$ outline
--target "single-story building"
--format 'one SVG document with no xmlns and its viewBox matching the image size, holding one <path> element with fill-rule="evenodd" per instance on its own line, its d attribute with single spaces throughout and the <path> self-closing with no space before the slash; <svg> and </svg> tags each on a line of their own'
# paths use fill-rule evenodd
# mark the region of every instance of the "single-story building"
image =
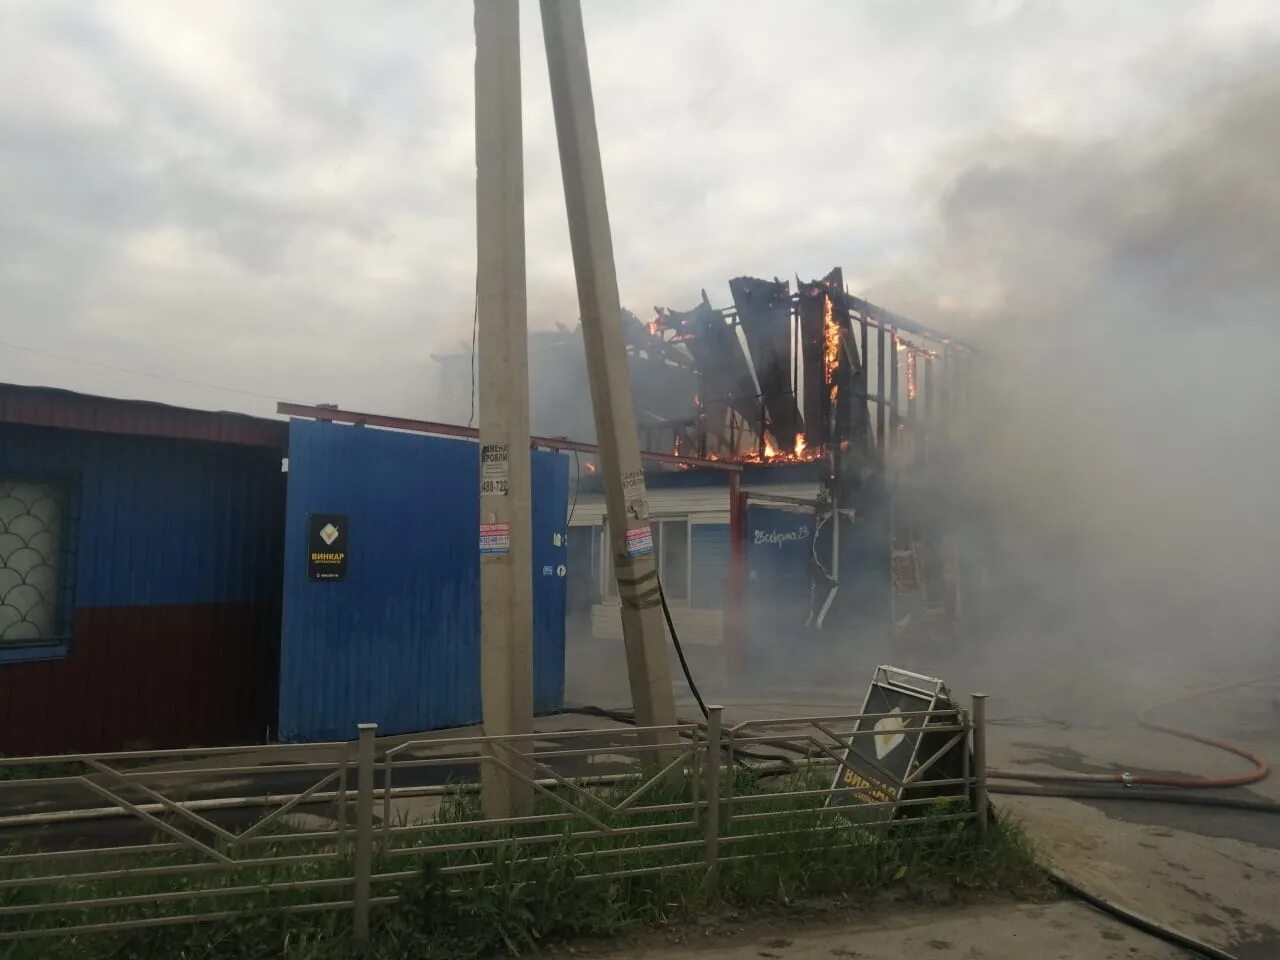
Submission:
<svg viewBox="0 0 1280 960">
<path fill-rule="evenodd" d="M 0 384 L 0 753 L 19 755 L 295 739 L 348 738 L 355 722 L 376 721 L 388 734 L 472 723 L 479 720 L 478 457 L 474 440 L 298 419 L 289 422 L 92 396 L 53 389 Z M 564 530 L 569 458 L 534 450 L 535 703 L 538 710 L 556 710 L 563 702 L 565 562 Z M 315 570 L 312 534 L 331 539 L 336 567 Z"/>
</svg>

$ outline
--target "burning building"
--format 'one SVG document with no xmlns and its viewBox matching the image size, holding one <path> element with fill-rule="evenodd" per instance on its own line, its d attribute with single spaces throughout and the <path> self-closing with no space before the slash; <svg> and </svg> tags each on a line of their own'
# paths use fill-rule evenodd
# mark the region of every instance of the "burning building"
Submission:
<svg viewBox="0 0 1280 960">
<path fill-rule="evenodd" d="M 649 477 L 648 488 L 660 569 L 681 635 L 699 644 L 722 638 L 755 662 L 777 654 L 777 636 L 796 637 L 798 623 L 806 633 L 843 637 L 904 619 L 914 607 L 938 609 L 946 596 L 936 514 L 918 505 L 936 495 L 922 466 L 949 443 L 968 347 L 848 293 L 837 268 L 822 278 L 794 283 L 739 276 L 729 282 L 733 306 L 715 309 L 704 292 L 693 309 L 656 308 L 649 323 L 629 326 L 628 341 L 642 447 L 679 458 Z M 570 520 L 571 567 L 570 606 L 590 610 L 593 635 L 617 633 L 603 504 L 596 479 L 587 473 Z"/>
<path fill-rule="evenodd" d="M 903 620 L 914 607 L 938 608 L 946 594 L 937 514 L 921 505 L 938 501 L 926 467 L 956 441 L 972 350 L 953 339 L 848 293 L 839 268 L 810 281 L 737 277 L 729 282 L 732 306 L 715 308 L 704 290 L 692 309 L 655 308 L 648 322 L 624 310 L 623 327 L 642 448 L 661 457 L 647 481 L 658 564 L 677 627 L 689 647 L 725 647 L 724 660 L 765 658 L 776 634 L 845 637 Z M 574 466 L 568 528 L 569 608 L 581 635 L 620 636 L 602 493 L 592 460 L 583 456 Z M 563 328 L 530 336 L 530 372 L 534 429 L 543 434 L 592 439 L 587 380 L 580 332 Z M 438 358 L 461 386 L 469 373 L 468 353 Z"/>
</svg>

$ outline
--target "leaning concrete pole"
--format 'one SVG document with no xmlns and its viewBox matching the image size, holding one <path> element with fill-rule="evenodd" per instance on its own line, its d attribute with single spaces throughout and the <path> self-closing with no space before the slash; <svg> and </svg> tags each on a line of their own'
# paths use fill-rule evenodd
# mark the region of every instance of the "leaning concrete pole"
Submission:
<svg viewBox="0 0 1280 960">
<path fill-rule="evenodd" d="M 647 502 L 621 319 L 620 303 L 580 3 L 576 0 L 541 0 L 541 11 L 582 325 L 608 515 L 609 547 L 614 557 L 632 699 L 639 725 L 674 725 L 675 713 Z M 675 737 L 662 735 L 656 739 L 671 742 Z"/>
<path fill-rule="evenodd" d="M 475 0 L 476 57 L 475 78 L 477 197 L 478 340 L 480 473 L 481 686 L 484 733 L 488 736 L 523 734 L 532 731 L 532 550 L 526 292 L 518 0 Z M 510 770 L 527 773 L 519 751 L 493 744 L 488 753 L 511 769 L 487 761 L 482 768 L 482 803 L 488 817 L 508 817 L 532 810 L 532 784 Z"/>
</svg>

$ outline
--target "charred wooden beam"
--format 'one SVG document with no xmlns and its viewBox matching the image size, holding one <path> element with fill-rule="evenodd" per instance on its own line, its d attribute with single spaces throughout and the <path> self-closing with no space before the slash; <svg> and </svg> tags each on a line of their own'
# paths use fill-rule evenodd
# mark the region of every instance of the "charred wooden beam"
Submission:
<svg viewBox="0 0 1280 960">
<path fill-rule="evenodd" d="M 726 320 L 723 313 L 712 308 L 704 290 L 701 304 L 685 312 L 656 307 L 656 324 L 673 334 L 669 347 L 687 350 L 697 371 L 696 404 L 692 391 L 672 398 L 698 407 L 700 421 L 705 431 L 717 436 L 726 447 L 733 449 L 734 438 L 728 435 L 733 421 L 730 410 L 751 421 L 757 414 L 755 380 L 734 328 Z M 705 450 L 705 435 L 698 440 L 698 447 Z"/>
<path fill-rule="evenodd" d="M 756 278 L 740 277 L 730 280 L 730 289 L 760 389 L 760 397 L 765 414 L 765 428 L 781 449 L 793 449 L 800 428 L 800 418 L 791 377 L 792 360 L 791 317 L 791 300 L 788 283 L 781 281 L 767 281 Z"/>
<path fill-rule="evenodd" d="M 831 409 L 830 392 L 825 366 L 827 318 L 833 308 L 826 280 L 802 283 L 797 280 L 797 311 L 802 359 L 800 364 L 802 389 L 801 406 L 806 441 L 810 447 L 819 447 L 827 444 Z"/>
</svg>

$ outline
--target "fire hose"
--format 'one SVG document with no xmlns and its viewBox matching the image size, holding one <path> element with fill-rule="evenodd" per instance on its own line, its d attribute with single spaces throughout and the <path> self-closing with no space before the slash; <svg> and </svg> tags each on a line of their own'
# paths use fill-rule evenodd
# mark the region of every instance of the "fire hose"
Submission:
<svg viewBox="0 0 1280 960">
<path fill-rule="evenodd" d="M 1229 691 L 1278 678 L 1274 676 L 1246 680 L 1205 690 L 1189 692 L 1145 707 L 1138 713 L 1138 725 L 1144 728 L 1208 746 L 1239 756 L 1252 764 L 1252 772 L 1227 777 L 1175 776 L 1136 774 L 1120 771 L 1104 774 L 1062 773 L 1043 773 L 989 769 L 989 778 L 1016 780 L 1031 782 L 1107 784 L 1120 784 L 1127 788 L 1135 786 L 1148 786 L 1182 788 L 1224 788 L 1244 786 L 1262 781 L 1270 775 L 1270 765 L 1264 758 L 1234 743 L 1151 721 L 1149 717 L 1151 713 L 1190 699 Z M 1243 809 L 1267 809 L 1280 806 L 1262 800 Z M 1017 791 L 1026 795 L 1047 795 L 1023 791 Z"/>
</svg>

